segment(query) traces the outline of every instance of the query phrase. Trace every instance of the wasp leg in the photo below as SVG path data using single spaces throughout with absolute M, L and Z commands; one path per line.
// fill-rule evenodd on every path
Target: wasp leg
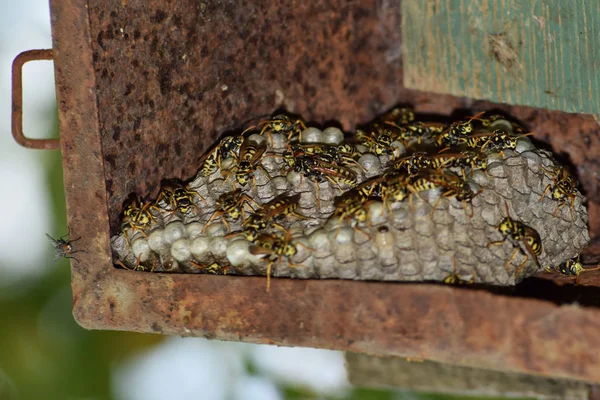
M 575 282 L 577 286 L 579 283 L 579 275 L 584 272 L 588 272 L 598 270 L 600 270 L 600 264 L 594 268 L 584 269 L 581 271 L 576 275 L 576 279 Z
M 334 180 L 330 177 L 326 175 L 325 174 L 325 178 L 331 183 L 336 186 L 337 186 L 338 189 L 343 192 L 343 190 L 339 184 L 339 183 Z
M 359 232 L 363 234 L 367 237 L 367 240 L 371 240 L 372 239 L 371 235 L 364 230 L 359 228 L 359 227 L 355 225 L 355 226 L 352 227 L 355 232 Z
M 269 292 L 270 290 L 270 280 L 272 268 L 274 263 L 275 263 L 274 261 L 270 261 L 267 267 L 267 273 L 266 271 L 267 277 L 267 286 L 266 291 Z
M 491 246 L 500 245 L 504 243 L 507 239 L 505 237 L 503 240 L 491 242 L 486 245 L 486 248 L 490 248 Z
M 321 208 L 320 199 L 321 198 L 320 193 L 320 186 L 318 181 L 315 181 L 316 193 L 316 199 L 317 207 L 320 211 Z
M 551 188 L 552 186 L 552 184 L 548 184 L 545 189 L 543 193 L 540 197 L 538 201 L 539 202 L 541 202 Z
M 224 212 L 216 210 L 218 211 L 214 211 L 205 224 L 202 230 L 201 229 L 201 234 L 205 232 L 204 231 L 206 228 L 210 223 L 214 219 L 223 215 L 223 213 Z
M 337 238 L 341 229 L 343 220 L 347 217 L 346 216 L 345 214 L 342 214 L 338 221 L 338 226 L 335 232 L 335 233 L 334 237 Z
M 512 262 L 515 258 L 517 254 L 518 254 L 520 249 L 519 248 L 515 248 L 509 260 L 505 265 L 505 269 L 508 270 L 509 267 Z M 528 257 L 529 256 L 525 255 L 527 258 L 524 264 L 528 261 Z
M 525 257 L 527 257 L 526 259 L 519 267 L 515 272 L 515 273 L 514 277 L 517 278 L 529 260 L 528 256 Z

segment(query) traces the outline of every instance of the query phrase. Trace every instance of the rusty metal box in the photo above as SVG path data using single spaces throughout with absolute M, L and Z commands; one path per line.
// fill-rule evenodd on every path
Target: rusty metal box
M 247 119 L 285 108 L 315 121 L 337 120 L 347 130 L 400 102 L 413 104 L 417 111 L 447 114 L 474 106 L 500 109 L 526 122 L 540 140 L 571 157 L 589 200 L 591 235 L 598 238 L 598 145 L 600 129 L 593 117 L 522 107 L 513 107 L 407 90 L 402 83 L 402 54 L 399 4 L 391 2 L 300 1 L 268 3 L 252 1 L 240 6 L 235 2 L 51 0 L 53 48 L 69 226 L 87 252 L 81 254 L 80 263 L 72 263 L 73 314 L 82 327 L 197 336 L 227 340 L 336 349 L 380 355 L 395 355 L 472 366 L 600 382 L 600 359 L 594 355 L 600 344 L 600 318 L 597 276 L 583 277 L 581 286 L 571 286 L 572 281 L 552 275 L 526 281 L 513 290 L 465 289 L 432 284 L 407 284 L 326 280 L 274 280 L 270 293 L 266 293 L 264 278 L 199 275 L 137 273 L 115 269 L 111 263 L 110 236 L 118 227 L 118 215 L 122 201 L 132 191 L 155 197 L 162 177 L 191 177 L 203 153 L 219 134 L 242 125 Z M 598 247 L 591 245 L 588 254 L 598 254 Z

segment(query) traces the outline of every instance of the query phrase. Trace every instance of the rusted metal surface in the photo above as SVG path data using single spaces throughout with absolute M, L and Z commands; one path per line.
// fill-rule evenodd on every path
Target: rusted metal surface
M 489 369 L 531 373 L 566 378 L 600 381 L 600 360 L 593 349 L 600 347 L 600 309 L 571 305 L 558 306 L 548 301 L 512 297 L 476 290 L 461 290 L 440 285 L 410 284 L 406 285 L 329 280 L 297 281 L 285 279 L 273 280 L 269 294 L 265 292 L 266 282 L 265 278 L 214 276 L 189 276 L 178 274 L 151 276 L 119 270 L 110 273 L 99 285 L 88 285 L 76 302 L 75 316 L 85 326 L 100 329 L 124 329 L 167 334 L 190 335 L 236 341 L 336 349 L 380 355 L 395 355 Z
M 106 274 L 112 270 L 109 243 L 108 213 L 106 203 L 106 189 L 104 177 L 104 162 L 100 145 L 100 141 L 94 72 L 92 66 L 92 54 L 89 42 L 89 19 L 85 0 L 53 0 L 50 2 L 54 55 L 54 61 L 60 132 L 66 196 L 68 225 L 72 237 L 82 237 L 77 243 L 77 249 L 85 249 L 86 252 L 78 254 L 79 263 L 72 262 L 72 284 L 75 308 L 81 291 L 86 287 L 101 285 Z
M 109 214 L 115 222 L 124 196 L 133 191 L 152 196 L 161 178 L 192 176 L 202 151 L 221 132 L 241 125 L 246 119 L 270 112 L 280 105 L 316 120 L 339 119 L 347 129 L 358 121 L 365 121 L 397 102 L 412 102 L 420 112 L 450 113 L 458 107 L 501 108 L 526 122 L 539 139 L 547 138 L 556 151 L 566 150 L 579 169 L 579 176 L 590 199 L 591 226 L 598 237 L 598 126 L 585 116 L 501 106 L 400 89 L 400 60 L 392 50 L 399 49 L 397 9 L 380 5 L 335 3 L 327 6 L 320 3 L 261 6 L 252 3 L 239 10 L 230 3 L 214 6 L 188 1 L 164 6 L 159 2 L 89 2 L 82 0 L 51 0 L 57 89 L 69 224 L 73 236 L 83 236 L 78 245 L 87 250 L 72 267 L 73 315 L 83 327 L 200 336 L 217 339 L 338 349 L 384 355 L 397 355 L 478 367 L 600 382 L 600 361 L 593 351 L 600 345 L 600 303 L 596 287 L 559 291 L 551 280 L 518 286 L 514 295 L 438 285 L 277 279 L 267 295 L 265 278 L 137 273 L 112 268 L 109 246 Z M 589 295 L 583 303 L 578 296 L 585 290 Z M 592 282 L 592 273 L 583 282 Z M 586 306 L 567 304 L 575 301 Z
M 315 121 L 338 120 L 347 128 L 381 110 L 392 106 L 399 98 L 401 77 L 399 8 L 383 2 L 310 1 L 274 2 L 250 1 L 243 4 L 234 1 L 214 2 L 180 1 L 167 5 L 162 1 L 109 1 L 91 0 L 89 4 L 93 53 L 99 104 L 99 117 L 106 168 L 107 186 L 113 233 L 118 225 L 116 212 L 129 193 L 136 191 L 141 195 L 156 196 L 160 180 L 167 177 L 190 178 L 196 173 L 203 150 L 219 135 L 261 115 L 265 117 L 281 106 Z
M 53 60 L 53 53 L 51 49 L 44 49 L 42 50 L 31 50 L 20 53 L 14 60 L 12 66 L 12 103 L 11 126 L 14 139 L 17 143 L 27 148 L 34 149 L 56 150 L 60 148 L 60 141 L 57 139 L 33 139 L 26 137 L 23 131 L 23 104 L 22 81 L 22 68 L 25 63 L 30 61 L 49 60 Z

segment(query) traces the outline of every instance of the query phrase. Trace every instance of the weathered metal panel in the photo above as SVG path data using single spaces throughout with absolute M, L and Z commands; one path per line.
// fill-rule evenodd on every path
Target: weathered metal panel
M 559 0 L 529 1 L 507 0 L 431 0 L 431 1 L 402 1 L 402 37 L 404 49 L 404 85 L 410 88 L 488 100 L 574 112 L 600 115 L 600 2 L 596 0 L 563 1 Z
M 190 178 L 197 171 L 203 151 L 221 133 L 241 126 L 256 117 L 266 116 L 281 107 L 319 122 L 335 119 L 347 128 L 359 121 L 365 121 L 396 103 L 401 88 L 400 32 L 397 28 L 400 22 L 399 7 L 383 2 L 310 1 L 247 2 L 186 0 L 174 2 L 129 0 L 125 3 L 118 1 L 91 0 L 89 4 L 92 44 L 97 86 L 101 135 L 106 166 L 109 209 L 117 211 L 129 193 L 136 191 L 141 195 L 155 196 L 162 178 Z M 111 214 L 111 228 L 117 228 L 116 212 Z M 117 176 L 130 176 L 135 179 L 113 179 Z

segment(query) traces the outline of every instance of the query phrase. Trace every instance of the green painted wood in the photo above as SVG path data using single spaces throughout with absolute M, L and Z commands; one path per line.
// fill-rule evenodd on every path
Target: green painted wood
M 402 25 L 404 85 L 409 88 L 520 105 L 532 106 L 572 112 L 600 115 L 600 0 L 403 0 L 402 5 Z

